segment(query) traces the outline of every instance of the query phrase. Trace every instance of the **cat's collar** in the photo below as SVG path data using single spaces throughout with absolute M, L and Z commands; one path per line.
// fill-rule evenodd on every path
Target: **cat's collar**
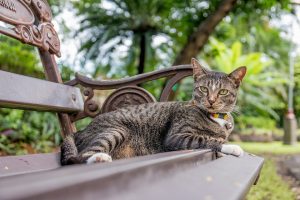
M 229 117 L 230 116 L 226 113 L 210 113 L 210 117 L 215 118 L 217 118 L 222 119 L 227 121 Z
M 226 113 L 210 113 L 209 116 L 211 119 L 217 123 L 222 127 L 226 127 L 226 129 L 232 129 L 233 126 L 231 122 L 228 121 L 229 117 L 230 116 Z

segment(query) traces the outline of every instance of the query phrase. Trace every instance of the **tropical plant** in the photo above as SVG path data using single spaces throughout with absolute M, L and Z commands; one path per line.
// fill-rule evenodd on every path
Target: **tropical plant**
M 79 1 L 74 3 L 77 14 L 83 16 L 80 22 L 81 26 L 75 35 L 82 40 L 80 51 L 85 55 L 83 62 L 91 60 L 95 63 L 95 67 L 102 65 L 106 71 L 111 66 L 120 66 L 114 68 L 118 75 L 134 74 L 144 72 L 146 60 L 148 62 L 155 59 L 151 46 L 154 37 L 163 34 L 162 29 L 162 22 L 167 16 L 167 11 L 171 9 L 171 1 L 158 1 L 154 0 L 134 1 L 122 1 L 118 0 L 108 1 L 88 0 L 90 1 Z M 138 69 L 131 67 L 138 65 Z
M 0 112 L 0 152 L 7 154 L 22 154 L 42 152 L 52 152 L 54 147 L 58 146 L 61 140 L 59 127 L 57 117 L 52 113 L 41 113 L 33 111 L 16 110 L 6 109 L 1 109 Z
M 43 77 L 43 71 L 36 53 L 34 50 L 34 48 L 28 45 L 25 45 L 18 41 L 14 39 L 12 39 L 2 35 L 0 35 L 0 69 L 6 71 L 37 77 Z
M 193 0 L 185 1 L 173 1 L 169 0 L 165 1 L 149 0 L 136 1 L 128 0 L 106 0 L 102 1 L 96 0 L 90 0 L 86 1 L 78 1 L 73 3 L 78 15 L 83 18 L 80 22 L 81 26 L 76 35 L 83 40 L 80 51 L 82 52 L 84 61 L 92 61 L 98 72 L 100 65 L 105 72 L 109 71 L 113 74 L 132 75 L 146 71 L 151 71 L 159 67 L 163 67 L 170 66 L 173 62 L 176 55 L 174 52 L 179 52 L 182 47 L 189 39 L 189 37 L 207 16 L 219 7 L 220 1 L 197 1 Z M 226 8 L 218 10 L 217 20 L 210 18 L 213 23 L 205 22 L 212 26 L 207 29 L 211 32 L 215 27 L 227 13 L 226 10 L 230 10 L 235 0 L 224 0 L 220 5 Z M 200 33 L 206 37 L 207 34 Z

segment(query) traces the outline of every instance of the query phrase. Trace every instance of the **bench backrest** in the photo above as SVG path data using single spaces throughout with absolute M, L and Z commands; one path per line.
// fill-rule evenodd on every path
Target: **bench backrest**
M 165 86 L 159 101 L 167 101 L 173 86 L 183 78 L 192 74 L 192 69 L 189 65 L 183 66 L 179 66 L 139 75 L 129 78 L 122 79 L 117 81 L 94 81 L 86 77 L 77 74 L 75 79 L 63 84 L 55 59 L 54 55 L 60 56 L 60 41 L 52 23 L 52 14 L 49 6 L 46 0 L 6 0 L 0 2 L 0 20 L 9 26 L 0 26 L 0 33 L 19 40 L 24 43 L 37 47 L 44 68 L 47 81 L 28 77 L 11 73 L 0 71 L 0 107 L 6 107 L 37 110 L 58 112 L 58 114 L 63 136 L 76 131 L 74 122 L 85 117 L 94 117 L 101 113 L 108 112 L 124 106 L 153 102 L 157 101 L 151 94 L 139 86 L 141 83 L 165 77 L 170 78 Z M 115 89 L 115 91 L 109 96 L 101 107 L 93 100 L 94 94 L 94 90 L 106 90 L 109 89 Z M 83 89 L 83 95 L 86 97 L 84 102 L 79 89 L 75 85 L 81 85 Z
M 0 27 L 0 33 L 19 40 L 24 43 L 37 47 L 44 68 L 47 81 L 32 78 L 0 71 L 0 107 L 8 107 L 17 108 L 60 112 L 59 117 L 63 135 L 65 135 L 75 131 L 75 126 L 71 121 L 69 115 L 62 113 L 77 112 L 83 109 L 83 100 L 78 88 L 62 85 L 62 80 L 55 61 L 54 55 L 60 56 L 60 41 L 52 23 L 52 14 L 49 6 L 46 0 L 6 0 L 0 2 L 0 20 L 6 24 Z

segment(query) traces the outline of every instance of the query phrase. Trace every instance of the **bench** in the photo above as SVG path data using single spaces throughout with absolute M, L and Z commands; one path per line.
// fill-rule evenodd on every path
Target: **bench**
M 263 162 L 263 158 L 246 153 L 242 158 L 226 155 L 216 154 L 209 150 L 188 150 L 162 153 L 158 154 L 114 161 L 110 163 L 61 167 L 59 162 L 60 153 L 0 157 L 0 199 L 122 199 L 202 199 L 243 199 L 251 187 L 258 179 Z M 9 26 L 0 26 L 0 33 L 37 47 L 44 69 L 47 81 L 6 72 L 0 70 L 0 107 L 57 112 L 63 137 L 76 131 L 74 124 L 78 120 L 88 117 L 93 117 L 125 106 L 153 102 L 157 101 L 151 94 L 140 86 L 143 83 L 162 78 L 168 78 L 168 82 L 164 87 L 159 101 L 167 101 L 173 86 L 182 79 L 192 75 L 192 69 L 190 65 L 176 66 L 123 79 L 108 81 L 96 81 L 78 74 L 74 79 L 63 84 L 54 56 L 60 56 L 60 42 L 57 34 L 51 22 L 52 16 L 48 3 L 44 0 L 7 0 L 0 4 L 0 20 Z M 95 90 L 114 90 L 101 106 L 93 99 Z

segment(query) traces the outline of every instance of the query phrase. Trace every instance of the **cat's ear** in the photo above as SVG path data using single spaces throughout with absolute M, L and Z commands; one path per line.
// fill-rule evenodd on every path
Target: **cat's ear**
M 193 69 L 193 74 L 194 78 L 204 75 L 208 73 L 208 70 L 203 67 L 194 57 L 193 59 L 192 57 L 191 62 Z
M 241 66 L 243 67 L 240 67 L 236 69 L 227 76 L 232 80 L 233 80 L 237 87 L 239 87 L 239 86 L 247 71 L 247 68 L 245 66 Z

